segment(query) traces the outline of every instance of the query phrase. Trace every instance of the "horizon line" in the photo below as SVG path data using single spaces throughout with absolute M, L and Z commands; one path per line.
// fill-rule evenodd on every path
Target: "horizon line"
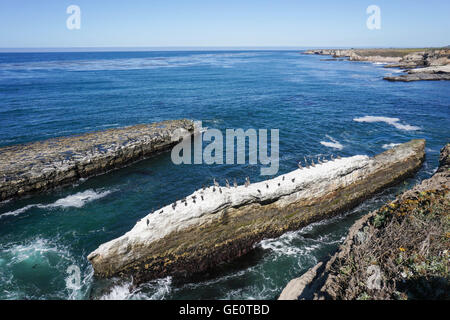
M 448 47 L 448 46 L 398 46 L 317 46 L 99 46 L 59 47 L 53 46 L 51 47 L 0 47 L 0 53 L 30 53 L 61 52 L 109 52 L 126 51 L 130 52 L 149 51 L 196 51 L 219 50 L 287 50 L 324 49 L 397 49 L 443 48 Z

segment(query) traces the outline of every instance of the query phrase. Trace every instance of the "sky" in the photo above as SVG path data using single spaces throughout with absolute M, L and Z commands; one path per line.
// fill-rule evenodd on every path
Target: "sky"
M 129 0 L 0 0 L 0 48 L 51 48 L 74 47 L 429 47 L 450 45 L 450 0 L 345 0 L 341 1 L 331 0 L 312 1 L 294 0 Z M 370 15 L 365 11 L 370 4 L 380 7 L 381 29 L 371 31 L 365 24 Z M 80 29 L 69 30 L 65 24 L 70 15 L 66 11 L 70 5 L 78 5 L 81 11 Z

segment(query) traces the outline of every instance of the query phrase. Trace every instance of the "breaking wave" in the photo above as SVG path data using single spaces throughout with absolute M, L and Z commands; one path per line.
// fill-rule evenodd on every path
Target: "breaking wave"
M 330 141 L 320 141 L 320 145 L 321 144 L 327 147 L 336 149 L 341 150 L 344 148 L 343 145 L 333 138 L 331 136 L 327 135 L 326 136 Z
M 48 209 L 51 208 L 66 208 L 70 207 L 81 208 L 87 203 L 104 197 L 113 192 L 110 190 L 98 192 L 90 189 L 85 191 L 74 194 L 58 200 L 54 203 L 45 205 L 41 204 L 31 204 L 16 210 L 7 212 L 0 215 L 0 219 L 7 216 L 16 216 L 32 208 Z
M 380 116 L 363 116 L 365 117 L 356 118 L 352 119 L 357 122 L 368 122 L 366 123 L 383 122 L 389 124 L 400 130 L 412 131 L 413 130 L 419 130 L 422 128 L 415 126 L 414 126 L 407 124 L 403 124 L 399 123 L 400 119 Z

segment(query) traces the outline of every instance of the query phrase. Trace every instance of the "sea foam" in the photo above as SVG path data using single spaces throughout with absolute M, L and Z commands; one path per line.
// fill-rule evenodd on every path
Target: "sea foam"
M 327 135 L 326 136 L 330 141 L 320 141 L 320 145 L 321 144 L 327 147 L 336 149 L 341 150 L 344 148 L 343 145 L 333 138 L 331 136 Z
M 7 212 L 0 215 L 0 219 L 7 216 L 16 216 L 32 208 L 48 209 L 51 208 L 65 208 L 72 207 L 79 208 L 83 207 L 86 203 L 102 198 L 106 196 L 112 192 L 111 190 L 103 191 L 99 192 L 91 189 L 71 195 L 64 198 L 59 199 L 53 203 L 44 205 L 45 204 L 31 204 L 16 210 Z
M 352 119 L 357 122 L 368 122 L 366 123 L 383 122 L 389 124 L 400 130 L 404 130 L 409 131 L 422 129 L 420 127 L 414 126 L 407 124 L 403 124 L 399 123 L 400 119 L 398 118 L 394 118 L 379 116 L 363 116 L 365 117 L 356 118 Z

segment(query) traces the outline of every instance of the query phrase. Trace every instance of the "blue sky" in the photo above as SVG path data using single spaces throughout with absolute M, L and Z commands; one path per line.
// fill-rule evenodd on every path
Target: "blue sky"
M 196 46 L 205 47 L 228 46 L 240 47 L 263 46 L 330 47 L 413 47 L 450 45 L 450 0 L 389 0 L 385 1 L 375 0 L 322 1 L 280 0 L 147 0 L 122 1 L 114 0 L 0 0 L 0 48 L 49 47 L 141 47 Z M 366 8 L 373 3 L 381 8 L 381 30 L 369 30 L 366 26 Z M 81 30 L 67 30 L 67 7 L 73 4 L 81 7 Z

